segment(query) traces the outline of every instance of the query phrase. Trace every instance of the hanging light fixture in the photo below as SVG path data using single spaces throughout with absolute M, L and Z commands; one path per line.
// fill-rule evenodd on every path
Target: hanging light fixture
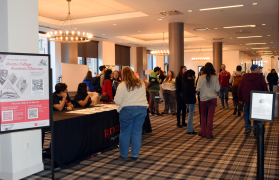
M 204 57 L 201 50 L 201 46 L 200 48 L 200 51 L 198 55 L 198 57 L 192 58 L 193 61 L 203 61 L 210 60 L 210 57 Z M 199 56 L 199 55 L 200 55 L 201 56 Z
M 51 41 L 66 43 L 82 43 L 91 41 L 91 40 L 93 36 L 91 33 L 87 33 L 82 31 L 77 31 L 77 25 L 78 25 L 75 20 L 71 15 L 70 10 L 70 4 L 71 0 L 65 0 L 68 1 L 68 14 L 65 20 L 59 30 L 53 31 L 48 32 L 47 35 L 48 40 Z M 69 26 L 68 28 L 66 27 Z
M 168 48 L 164 48 L 165 41 L 164 38 L 164 31 L 163 33 L 163 41 L 162 45 L 161 50 L 157 50 L 151 51 L 152 56 L 153 55 L 160 56 L 168 56 L 169 54 L 169 50 L 165 50 Z

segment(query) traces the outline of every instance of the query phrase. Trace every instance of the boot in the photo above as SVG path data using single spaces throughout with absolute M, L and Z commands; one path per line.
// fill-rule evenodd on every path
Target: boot
M 238 112 L 238 116 L 241 116 L 241 112 L 239 110 Z
M 236 115 L 237 111 L 237 108 L 235 108 L 233 114 L 234 115 Z

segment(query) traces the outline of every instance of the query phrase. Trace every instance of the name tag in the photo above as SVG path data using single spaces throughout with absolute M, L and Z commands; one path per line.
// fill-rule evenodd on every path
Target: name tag
M 155 96 L 155 98 L 160 98 L 160 96 Z

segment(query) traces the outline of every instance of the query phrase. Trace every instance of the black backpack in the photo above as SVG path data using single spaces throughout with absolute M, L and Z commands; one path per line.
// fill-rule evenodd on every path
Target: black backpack
M 100 76 L 102 76 L 102 73 L 101 75 L 92 79 L 92 83 L 93 87 L 96 92 L 101 93 L 102 89 L 100 85 Z

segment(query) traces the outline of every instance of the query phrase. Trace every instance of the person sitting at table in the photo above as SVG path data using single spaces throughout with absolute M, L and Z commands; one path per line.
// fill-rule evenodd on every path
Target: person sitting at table
M 102 91 L 101 95 L 108 95 L 109 97 L 109 101 L 103 101 L 103 103 L 106 103 L 113 102 L 112 84 L 111 80 L 109 79 L 112 77 L 110 77 L 112 73 L 112 70 L 111 69 L 107 69 L 105 72 L 104 77 L 104 83 L 102 87 Z
M 131 152 L 132 160 L 135 161 L 138 159 L 141 145 L 141 141 L 142 131 L 143 124 L 147 115 L 147 109 L 148 105 L 146 95 L 146 91 L 144 82 L 135 75 L 131 68 L 125 67 L 122 72 L 122 81 L 119 85 L 116 92 L 115 99 L 115 103 L 119 106 L 117 110 L 119 112 L 120 128 L 119 146 L 120 154 L 120 159 L 126 160 L 128 157 L 130 143 L 131 141 Z
M 91 103 L 92 101 L 90 97 L 90 93 L 89 95 L 88 92 L 89 89 L 86 83 L 80 83 L 78 86 L 77 93 L 74 98 L 74 107 L 88 107 Z
M 92 72 L 90 71 L 88 71 L 86 76 L 82 82 L 87 84 L 88 88 L 89 88 L 89 92 L 94 92 L 95 91 L 92 84 Z
M 64 83 L 57 83 L 55 87 L 55 92 L 53 94 L 53 110 L 56 111 L 73 110 L 73 103 L 72 105 L 71 100 L 67 92 L 67 85 Z

